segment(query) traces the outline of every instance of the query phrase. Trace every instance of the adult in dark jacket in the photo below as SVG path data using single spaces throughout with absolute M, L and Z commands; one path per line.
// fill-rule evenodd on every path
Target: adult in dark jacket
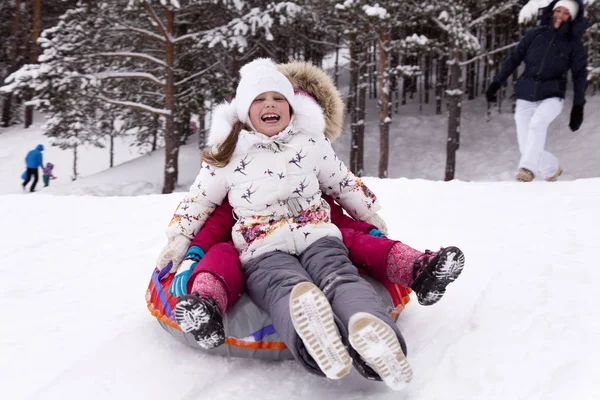
M 34 192 L 36 186 L 39 178 L 38 167 L 43 168 L 43 159 L 42 152 L 44 149 L 44 145 L 38 144 L 36 148 L 28 152 L 25 158 L 26 168 L 27 168 L 25 180 L 22 185 L 23 185 L 24 190 L 31 179 L 33 177 L 33 182 L 30 188 L 30 192 Z
M 548 126 L 561 112 L 563 105 L 567 83 L 567 71 L 571 70 L 574 87 L 574 97 L 569 126 L 572 131 L 578 130 L 583 121 L 583 114 L 587 81 L 587 66 L 582 37 L 588 25 L 584 15 L 584 5 L 582 0 L 555 0 L 542 10 L 540 26 L 527 31 L 516 48 L 504 61 L 500 71 L 494 78 L 486 93 L 489 102 L 496 102 L 496 92 L 524 60 L 525 69 L 516 82 L 515 93 L 517 100 L 515 117 L 519 148 L 521 155 L 516 181 L 531 181 L 537 176 L 549 181 L 556 181 L 562 172 L 556 157 L 544 149 Z

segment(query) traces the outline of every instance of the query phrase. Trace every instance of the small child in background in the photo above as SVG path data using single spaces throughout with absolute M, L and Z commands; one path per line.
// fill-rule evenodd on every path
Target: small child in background
M 56 179 L 52 172 L 53 170 L 54 165 L 51 163 L 49 161 L 43 169 L 43 177 L 44 187 L 48 187 L 50 179 Z

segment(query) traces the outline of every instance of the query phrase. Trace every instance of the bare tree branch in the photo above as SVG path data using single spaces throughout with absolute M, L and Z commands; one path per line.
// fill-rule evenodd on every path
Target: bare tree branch
M 520 3 L 520 0 L 507 0 L 502 6 L 491 11 L 486 13 L 480 17 L 472 21 L 468 26 L 469 29 L 481 23 L 490 18 L 494 17 L 498 14 Z
M 109 71 L 90 75 L 91 76 L 97 79 L 103 80 L 106 79 L 143 79 L 148 80 L 162 87 L 166 86 L 164 80 L 160 80 L 152 74 L 141 72 L 113 72 Z
M 90 57 L 101 56 L 110 57 L 114 56 L 119 57 L 129 57 L 143 59 L 153 62 L 163 67 L 167 67 L 167 64 L 163 61 L 157 58 L 144 53 L 128 52 L 103 52 L 99 53 L 91 54 Z
M 461 67 L 469 64 L 481 58 L 500 52 L 511 48 L 516 46 L 520 43 L 518 42 L 514 42 L 514 43 L 507 45 L 489 52 L 482 54 L 471 59 L 463 62 L 458 63 Z
M 155 39 L 162 41 L 166 41 L 165 37 L 159 35 L 144 29 L 137 28 L 129 26 L 125 24 L 119 23 L 116 29 L 118 31 L 124 30 L 139 33 L 149 37 Z M 119 28 L 122 27 L 124 28 Z
M 152 6 L 146 1 L 144 1 L 144 7 L 148 13 L 158 26 L 160 30 L 164 37 L 167 41 L 171 41 L 172 38 L 170 36 L 166 28 L 162 22 L 156 14 Z
M 216 62 L 207 68 L 201 71 L 191 75 L 184 79 L 175 83 L 174 86 L 176 86 L 176 87 L 189 81 L 192 80 L 208 71 L 220 63 L 218 62 Z
M 168 110 L 155 108 L 144 104 L 126 101 L 117 100 L 111 99 L 101 95 L 100 94 L 97 98 L 111 104 L 122 105 L 130 108 L 148 112 L 166 117 L 171 115 L 170 111 Z

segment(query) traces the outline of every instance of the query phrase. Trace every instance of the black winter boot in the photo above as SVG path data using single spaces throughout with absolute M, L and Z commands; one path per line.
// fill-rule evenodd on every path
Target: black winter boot
M 413 282 L 410 287 L 417 294 L 418 302 L 422 305 L 430 305 L 434 304 L 441 299 L 445 292 L 447 285 L 457 279 L 463 269 L 465 260 L 463 252 L 457 247 L 452 246 L 443 248 L 438 252 L 434 253 L 428 250 L 414 262 L 413 277 Z
M 224 326 L 220 309 L 212 297 L 200 297 L 198 293 L 194 293 L 180 297 L 175 306 L 174 313 L 177 322 L 182 331 L 193 335 L 197 343 L 204 349 L 212 349 L 224 344 L 225 340 Z

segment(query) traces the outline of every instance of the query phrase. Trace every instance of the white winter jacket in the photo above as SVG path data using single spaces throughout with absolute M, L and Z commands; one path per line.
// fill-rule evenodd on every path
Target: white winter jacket
M 379 208 L 375 195 L 338 158 L 324 134 L 325 120 L 321 108 L 309 97 L 296 94 L 294 114 L 289 126 L 276 136 L 269 137 L 257 132 L 243 130 L 240 134 L 235 152 L 229 164 L 221 169 L 204 163 L 190 191 L 179 205 L 168 229 L 168 237 L 182 234 L 192 239 L 213 211 L 227 196 L 237 219 L 231 235 L 243 263 L 263 254 L 278 250 L 293 254 L 300 254 L 315 241 L 325 236 L 342 237 L 339 229 L 331 223 L 328 204 L 321 198 L 321 191 L 333 196 L 354 218 L 363 220 L 374 214 Z M 235 106 L 226 102 L 215 110 L 209 140 L 211 144 L 220 143 L 228 134 L 235 120 Z

